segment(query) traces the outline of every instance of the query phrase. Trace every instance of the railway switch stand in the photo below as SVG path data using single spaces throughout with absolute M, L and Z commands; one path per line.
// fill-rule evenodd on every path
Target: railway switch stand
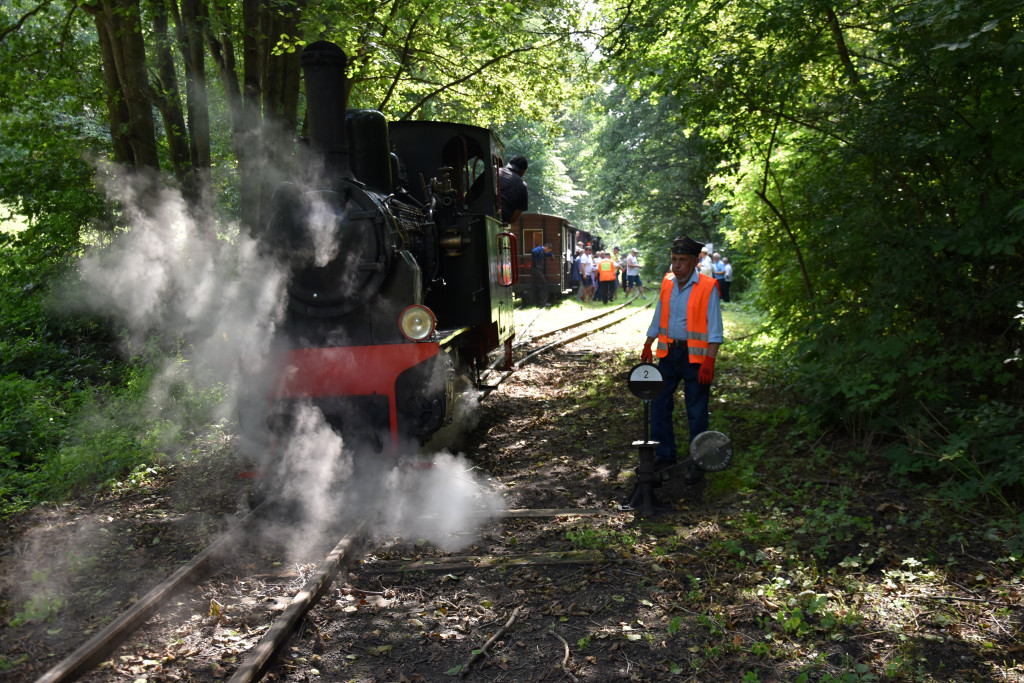
M 628 385 L 631 392 L 643 401 L 643 427 L 644 440 L 631 443 L 639 451 L 639 464 L 636 470 L 636 482 L 633 490 L 624 504 L 619 505 L 619 510 L 636 512 L 639 517 L 651 516 L 659 511 L 653 490 L 665 481 L 664 473 L 660 473 L 655 470 L 655 450 L 658 442 L 649 440 L 649 413 L 651 400 L 659 394 L 664 384 L 664 379 L 656 366 L 643 363 L 634 367 L 629 374 Z

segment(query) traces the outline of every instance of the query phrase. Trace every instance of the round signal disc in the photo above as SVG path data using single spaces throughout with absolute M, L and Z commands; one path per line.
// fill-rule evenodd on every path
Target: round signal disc
M 723 470 L 730 464 L 733 457 L 733 447 L 730 439 L 721 432 L 713 431 L 706 431 L 695 437 L 690 446 L 690 454 L 694 462 L 703 470 L 710 472 L 717 472 Z

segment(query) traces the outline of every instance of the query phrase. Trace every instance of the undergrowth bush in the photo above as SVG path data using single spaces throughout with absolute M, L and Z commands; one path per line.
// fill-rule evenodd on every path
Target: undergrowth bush
M 937 481 L 943 494 L 957 502 L 987 499 L 1012 514 L 1024 499 L 1024 413 L 1023 407 L 997 402 L 990 402 L 967 408 L 948 409 L 939 414 L 923 411 L 916 423 L 904 428 L 904 442 L 891 445 L 886 452 L 892 462 L 894 471 L 900 474 L 926 474 Z
M 73 388 L 48 373 L 42 373 L 35 377 L 26 377 L 16 373 L 10 373 L 0 378 L 0 450 L 9 465 L 31 465 L 41 453 L 49 451 L 58 446 L 68 425 L 68 414 L 74 402 L 70 395 Z
M 0 331 L 0 517 L 110 481 L 120 480 L 140 466 L 152 465 L 183 446 L 189 433 L 201 433 L 223 396 L 222 386 L 196 387 L 179 368 L 186 365 L 180 354 L 168 360 L 166 350 L 154 342 L 128 360 L 104 320 L 56 315 L 48 306 L 49 288 L 41 284 L 52 277 L 59 254 L 50 260 L 40 259 L 36 246 L 6 237 L 1 247 L 5 258 L 0 267 L 0 317 L 6 324 Z

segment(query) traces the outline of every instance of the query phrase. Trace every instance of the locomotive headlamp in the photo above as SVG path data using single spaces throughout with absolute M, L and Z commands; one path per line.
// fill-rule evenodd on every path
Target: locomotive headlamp
M 434 331 L 436 324 L 435 316 L 429 308 L 421 305 L 411 305 L 401 313 L 399 323 L 402 334 L 409 339 L 415 341 L 421 341 L 429 337 Z

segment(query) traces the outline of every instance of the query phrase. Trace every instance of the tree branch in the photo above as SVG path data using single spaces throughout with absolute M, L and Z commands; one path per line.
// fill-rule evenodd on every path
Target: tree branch
M 516 54 L 541 49 L 557 42 L 557 37 L 545 43 L 539 44 L 533 44 L 513 49 L 484 62 L 463 76 L 438 87 L 420 99 L 402 116 L 401 120 L 409 120 L 413 113 L 430 101 L 442 93 L 464 83 L 485 70 L 492 65 Z
M 855 88 L 860 89 L 860 82 L 859 75 L 852 61 L 839 20 L 834 10 L 831 6 L 826 6 L 825 11 L 827 24 L 830 30 L 841 62 L 848 77 Z
M 385 95 L 382 100 L 377 110 L 384 111 L 388 103 L 393 95 L 401 74 L 408 66 L 412 50 L 411 46 L 415 31 L 423 15 L 422 11 L 411 23 L 404 42 L 402 52 L 399 61 L 399 69 L 392 80 Z
M 771 179 L 781 200 L 783 196 L 782 187 L 771 166 L 771 157 L 777 136 L 780 118 L 776 117 L 769 142 L 764 152 L 765 160 L 760 189 L 755 190 L 755 194 L 768 208 L 776 217 L 787 236 L 794 250 L 805 287 L 807 297 L 813 309 L 815 300 L 814 293 L 798 241 L 789 223 L 785 213 L 785 207 L 780 207 L 768 197 L 767 191 L 769 179 Z
M 22 27 L 31 17 L 40 12 L 51 4 L 51 0 L 45 0 L 21 16 L 15 23 L 0 31 L 0 42 L 6 39 L 7 36 L 21 29 Z
M 484 645 L 478 650 L 473 651 L 471 657 L 459 671 L 460 677 L 465 677 L 469 672 L 472 665 L 486 654 L 488 648 L 502 636 L 512 625 L 522 610 L 522 606 L 517 606 L 513 611 L 510 617 L 504 625 L 488 639 Z

